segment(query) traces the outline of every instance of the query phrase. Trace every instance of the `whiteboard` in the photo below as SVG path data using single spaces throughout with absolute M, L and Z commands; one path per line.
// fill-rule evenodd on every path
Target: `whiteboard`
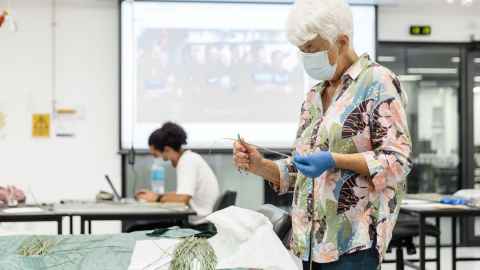
M 121 144 L 123 149 L 147 149 L 148 135 L 167 121 L 175 121 L 187 130 L 189 148 L 202 149 L 231 148 L 231 142 L 223 138 L 234 138 L 239 134 L 251 142 L 273 148 L 290 148 L 294 140 L 299 118 L 300 107 L 306 92 L 312 84 L 304 71 L 298 55 L 298 49 L 287 42 L 285 26 L 290 4 L 266 4 L 171 2 L 135 2 L 123 1 L 122 5 L 121 106 Z M 375 6 L 352 6 L 354 17 L 354 46 L 358 53 L 369 53 L 373 58 L 375 53 Z

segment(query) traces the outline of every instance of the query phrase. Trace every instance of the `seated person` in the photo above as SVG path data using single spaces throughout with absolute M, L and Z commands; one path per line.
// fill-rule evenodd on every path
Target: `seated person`
M 196 216 L 190 216 L 189 223 L 194 227 L 206 223 L 205 217 L 212 213 L 214 205 L 219 197 L 219 188 L 217 179 L 212 170 L 206 162 L 199 154 L 183 148 L 186 143 L 187 135 L 183 128 L 175 123 L 167 122 L 161 128 L 154 131 L 149 138 L 149 145 L 150 153 L 156 158 L 161 158 L 165 161 L 170 161 L 177 173 L 177 187 L 176 192 L 162 194 L 158 194 L 147 190 L 142 190 L 136 193 L 136 199 L 151 202 L 159 202 L 166 203 L 171 202 L 188 204 L 197 214 Z M 145 230 L 168 226 L 173 224 L 150 224 L 150 226 L 144 226 L 138 229 Z

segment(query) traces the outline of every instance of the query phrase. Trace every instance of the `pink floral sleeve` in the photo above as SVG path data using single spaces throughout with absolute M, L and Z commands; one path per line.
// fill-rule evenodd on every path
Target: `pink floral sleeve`
M 382 191 L 389 187 L 395 188 L 400 182 L 404 181 L 411 168 L 411 161 L 409 158 L 411 151 L 411 141 L 408 129 L 406 111 L 405 113 L 406 100 L 406 96 L 401 89 L 398 79 L 393 74 L 379 82 L 374 98 L 375 102 L 369 114 L 369 125 L 372 150 L 363 153 L 365 159 L 376 191 Z

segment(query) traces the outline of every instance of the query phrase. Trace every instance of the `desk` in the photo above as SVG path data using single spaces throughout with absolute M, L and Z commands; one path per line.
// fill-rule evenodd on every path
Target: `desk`
M 129 202 L 125 203 L 103 202 L 99 203 L 93 202 L 76 202 L 78 203 L 55 204 L 47 206 L 39 206 L 43 211 L 35 212 L 7 213 L 0 209 L 0 222 L 26 222 L 53 221 L 57 222 L 57 230 L 58 234 L 62 234 L 63 220 L 64 217 L 69 217 L 70 223 L 70 234 L 73 234 L 73 216 L 80 216 L 80 233 L 85 234 L 85 222 L 88 222 L 88 230 L 91 234 L 91 221 L 98 220 L 117 220 L 121 221 L 134 220 L 148 220 L 171 219 L 182 221 L 186 221 L 189 216 L 197 214 L 193 210 L 186 206 L 175 204 L 143 203 Z M 17 208 L 21 209 L 22 205 Z
M 148 220 L 171 219 L 182 221 L 186 221 L 189 216 L 197 214 L 193 210 L 186 206 L 177 204 L 142 203 L 131 202 L 125 203 L 102 202 L 100 203 L 87 202 L 83 203 L 56 204 L 54 207 L 55 211 L 70 217 L 70 224 L 71 224 L 74 216 L 80 216 L 80 233 L 85 234 L 85 222 L 88 222 L 88 232 L 91 233 L 91 222 L 97 220 L 118 220 L 122 221 L 133 220 Z M 71 232 L 72 234 L 72 228 L 70 228 Z
M 420 270 L 425 270 L 425 264 L 426 260 L 425 255 L 425 232 L 424 230 L 426 218 L 436 217 L 437 227 L 441 227 L 438 224 L 440 217 L 451 217 L 452 228 L 451 232 L 452 236 L 452 270 L 456 270 L 457 261 L 475 261 L 480 260 L 480 257 L 474 258 L 468 257 L 458 258 L 456 253 L 457 245 L 457 219 L 463 217 L 480 216 L 480 208 L 460 207 L 455 207 L 447 208 L 444 206 L 440 208 L 418 205 L 402 205 L 401 212 L 418 216 L 420 227 L 419 235 L 420 255 L 419 261 L 420 265 Z M 436 250 L 437 256 L 440 256 L 440 244 L 437 240 Z M 440 264 L 437 262 L 437 270 L 440 270 Z
M 6 208 L 0 209 L 0 222 L 36 222 L 53 221 L 57 223 L 57 232 L 60 236 L 62 234 L 63 220 L 64 215 L 55 211 L 51 206 L 35 206 L 35 208 L 39 208 L 43 210 L 39 212 L 35 211 L 28 212 L 30 211 L 14 213 L 9 213 L 5 212 Z M 20 206 L 17 208 L 10 208 L 13 209 L 17 209 L 21 210 L 22 207 L 26 207 L 30 208 L 31 206 Z

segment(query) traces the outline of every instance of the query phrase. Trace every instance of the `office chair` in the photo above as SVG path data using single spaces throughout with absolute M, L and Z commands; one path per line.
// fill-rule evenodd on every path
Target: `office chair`
M 276 234 L 285 246 L 288 247 L 289 237 L 291 231 L 292 225 L 292 221 L 289 213 L 277 207 L 270 204 L 265 204 L 260 207 L 257 212 L 261 213 L 267 217 L 273 225 L 273 229 Z
M 234 206 L 236 203 L 237 192 L 233 191 L 227 190 L 218 198 L 213 208 L 213 212 L 219 211 L 224 209 L 230 206 Z M 207 232 L 212 233 L 213 236 L 216 232 L 216 229 L 213 223 L 209 222 L 208 223 L 202 224 L 195 226 L 189 226 L 192 228 L 198 230 L 202 232 Z
M 412 264 L 406 260 L 404 258 L 404 254 L 403 249 L 405 248 L 408 255 L 416 254 L 416 248 L 413 242 L 413 238 L 419 236 L 419 223 L 416 217 L 400 213 L 398 218 L 397 223 L 392 234 L 392 238 L 388 248 L 387 252 L 390 253 L 392 248 L 396 248 L 396 270 L 404 270 L 406 265 Z M 425 234 L 428 236 L 435 237 L 439 242 L 440 233 L 437 229 L 433 224 L 427 222 L 425 228 Z
M 213 211 L 214 212 L 224 209 L 230 206 L 234 206 L 236 203 L 237 192 L 231 191 L 227 190 L 229 191 L 224 192 L 217 200 L 214 206 Z

